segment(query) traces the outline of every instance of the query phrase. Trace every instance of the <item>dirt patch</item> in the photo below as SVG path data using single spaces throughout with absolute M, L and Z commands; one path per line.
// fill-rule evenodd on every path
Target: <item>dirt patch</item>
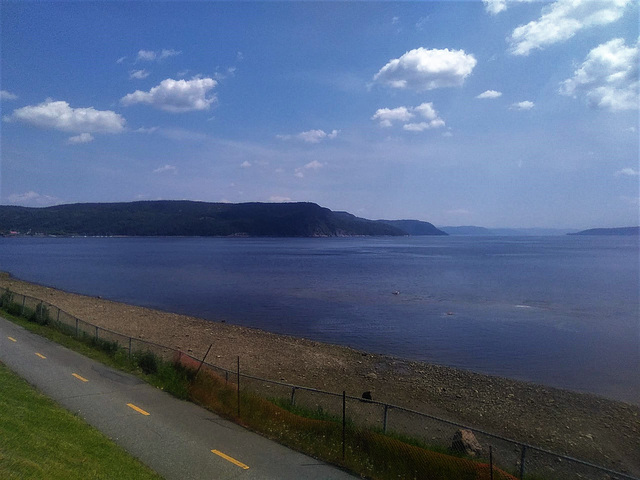
M 258 376 L 335 392 L 347 391 L 350 395 L 359 396 L 366 391 L 372 392 L 374 400 L 390 403 L 441 417 L 500 435 L 635 475 L 640 476 L 640 407 L 587 394 L 583 394 L 435 365 L 380 355 L 374 355 L 348 348 L 160 311 L 70 293 L 17 280 L 0 274 L 0 287 L 44 300 L 85 321 L 131 336 L 187 351 L 197 357 L 203 357 L 209 345 L 214 344 L 208 360 L 224 368 L 235 369 L 237 355 L 241 357 L 244 371 Z

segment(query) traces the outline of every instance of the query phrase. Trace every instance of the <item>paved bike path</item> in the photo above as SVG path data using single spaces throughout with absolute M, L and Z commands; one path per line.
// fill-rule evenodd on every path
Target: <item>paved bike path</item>
M 189 402 L 179 400 L 131 375 L 115 370 L 32 333 L 0 316 L 0 361 L 48 396 L 69 410 L 76 413 L 168 480 L 278 479 L 343 480 L 356 478 L 341 470 L 266 439 Z

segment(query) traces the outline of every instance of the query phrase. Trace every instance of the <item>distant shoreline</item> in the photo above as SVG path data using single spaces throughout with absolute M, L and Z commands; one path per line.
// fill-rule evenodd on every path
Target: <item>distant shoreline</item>
M 406 360 L 383 355 L 374 355 L 348 348 L 219 322 L 215 322 L 71 293 L 15 279 L 4 273 L 0 275 L 0 287 L 45 300 L 71 314 L 102 327 L 192 353 L 196 357 L 202 357 L 210 343 L 214 346 L 210 355 L 214 364 L 233 370 L 238 354 L 246 368 L 254 375 L 335 392 L 346 390 L 349 394 L 358 396 L 365 391 L 371 391 L 374 399 L 435 415 L 521 441 L 618 469 L 623 467 L 640 475 L 640 407 L 599 397 L 436 365 Z

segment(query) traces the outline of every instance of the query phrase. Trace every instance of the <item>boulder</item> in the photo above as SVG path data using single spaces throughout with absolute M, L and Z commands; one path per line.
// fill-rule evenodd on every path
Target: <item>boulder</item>
M 452 441 L 451 450 L 464 453 L 472 457 L 481 455 L 483 451 L 482 447 L 471 430 L 465 429 L 460 429 L 455 432 Z

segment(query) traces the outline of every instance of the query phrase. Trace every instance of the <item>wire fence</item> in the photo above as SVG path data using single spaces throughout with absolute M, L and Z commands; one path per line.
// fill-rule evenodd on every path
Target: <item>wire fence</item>
M 358 471 L 368 473 L 373 478 L 439 479 L 450 478 L 470 479 L 621 480 L 640 480 L 631 474 L 614 471 L 587 461 L 560 454 L 472 427 L 399 406 L 364 398 L 254 376 L 241 369 L 240 356 L 234 371 L 209 363 L 173 348 L 118 333 L 82 320 L 45 301 L 0 288 L 0 306 L 8 312 L 42 324 L 49 324 L 71 335 L 110 345 L 129 356 L 150 352 L 160 359 L 208 371 L 225 388 L 237 391 L 237 417 L 241 418 L 251 412 L 240 412 L 240 392 L 250 392 L 277 405 L 285 406 L 288 412 L 302 412 L 305 416 L 290 415 L 289 424 L 300 426 L 295 443 L 308 436 L 315 443 L 335 441 L 335 458 L 324 459 L 349 467 L 349 458 L 359 462 Z M 398 453 L 391 458 L 378 453 L 383 448 Z M 274 415 L 286 415 L 279 410 Z

